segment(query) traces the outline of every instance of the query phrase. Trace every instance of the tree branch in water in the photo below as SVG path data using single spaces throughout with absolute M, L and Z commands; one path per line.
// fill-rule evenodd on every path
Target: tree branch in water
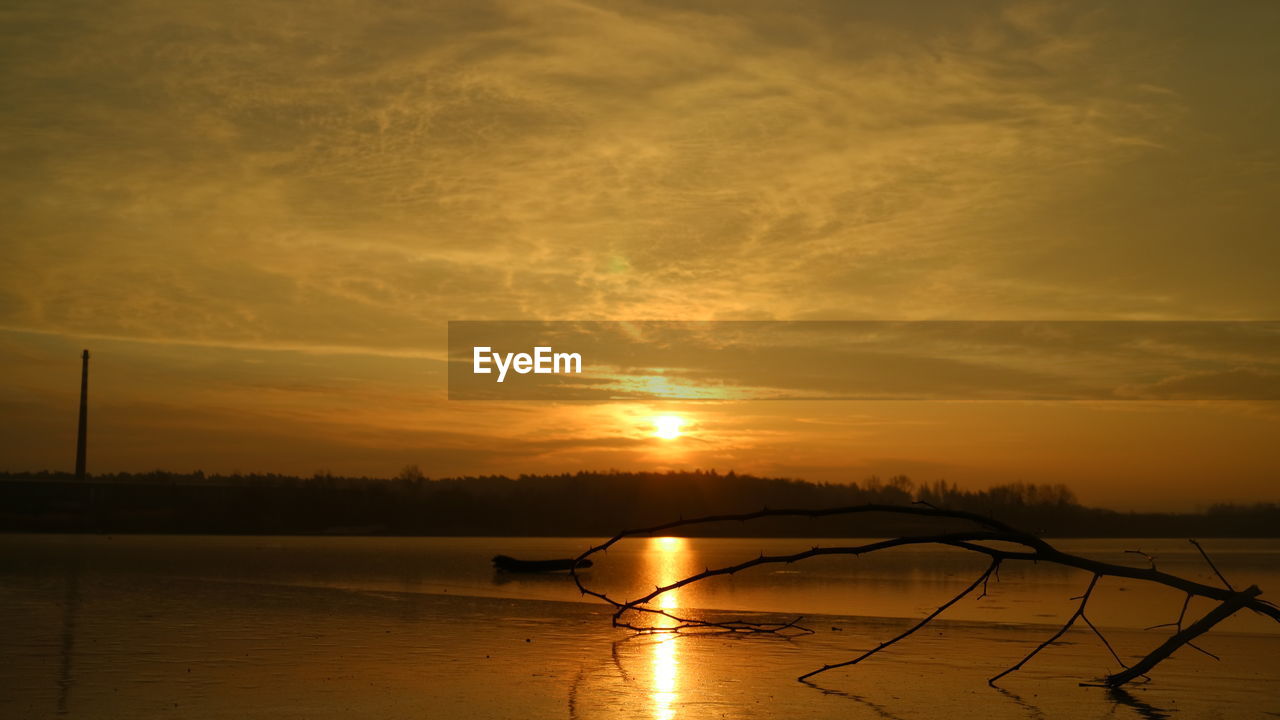
M 985 597 L 988 581 L 1006 561 L 1047 562 L 1092 573 L 1078 607 L 1061 628 L 1016 664 L 988 680 L 990 685 L 1019 669 L 1046 648 L 1058 641 L 1079 620 L 1083 620 L 1123 669 L 1097 681 L 1104 686 L 1119 687 L 1145 675 L 1183 645 L 1217 658 L 1191 641 L 1240 610 L 1248 609 L 1280 622 L 1280 608 L 1262 598 L 1256 585 L 1237 592 L 1197 541 L 1191 540 L 1225 587 L 1207 585 L 1158 570 L 1152 557 L 1137 551 L 1150 563 L 1148 569 L 1112 564 L 1062 552 L 1038 536 L 1014 528 L 994 518 L 970 512 L 944 509 L 923 502 L 913 505 L 868 504 L 824 509 L 764 509 L 750 513 L 717 515 L 678 520 L 649 527 L 623 531 L 578 555 L 571 573 L 579 591 L 613 606 L 612 625 L 641 633 L 702 632 L 721 633 L 765 633 L 790 636 L 814 632 L 800 624 L 802 617 L 785 623 L 764 623 L 738 619 L 720 620 L 686 617 L 652 605 L 663 594 L 713 577 L 728 576 L 759 566 L 796 563 L 815 557 L 835 555 L 857 556 L 898 547 L 933 545 L 954 548 L 986 556 L 990 563 L 968 586 L 904 632 L 853 659 L 822 666 L 797 678 L 802 681 L 829 670 L 855 665 L 912 635 L 980 586 Z M 732 565 L 711 568 L 654 589 L 635 599 L 621 601 L 587 586 L 577 571 L 584 561 L 628 538 L 654 536 L 690 526 L 729 521 L 746 522 L 769 517 L 827 517 L 865 513 L 882 513 L 970 523 L 973 529 L 926 535 L 903 536 L 850 546 L 817 546 L 793 554 L 761 555 Z M 1173 627 L 1175 633 L 1131 666 L 1126 665 L 1099 629 L 1087 618 L 1087 606 L 1101 578 L 1119 577 L 1166 586 L 1187 594 L 1177 621 L 1148 628 Z M 1217 605 L 1200 619 L 1184 627 L 1190 601 L 1197 597 L 1217 601 Z M 643 623 L 642 617 L 662 617 L 665 626 Z M 987 543 L 1002 543 L 1019 549 L 992 546 Z

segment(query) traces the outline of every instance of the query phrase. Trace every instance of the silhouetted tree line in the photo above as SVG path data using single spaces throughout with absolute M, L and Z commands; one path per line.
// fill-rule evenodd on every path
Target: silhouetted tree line
M 1280 535 L 1280 507 L 1273 503 L 1248 506 L 1220 505 L 1196 514 L 1128 513 L 1081 506 L 1067 486 L 1014 483 L 974 491 L 942 481 L 920 485 L 904 476 L 839 484 L 706 471 L 656 473 L 588 472 L 554 475 L 489 476 L 431 479 L 411 465 L 394 478 L 340 477 L 321 472 L 307 478 L 269 474 L 213 475 L 165 472 L 104 474 L 79 483 L 70 473 L 0 473 L 0 531 L 279 534 L 337 533 L 342 534 L 608 536 L 622 528 L 641 527 L 676 518 L 790 507 L 813 508 L 875 503 L 900 504 L 922 501 L 938 507 L 979 512 L 1049 537 L 1270 537 Z M 698 534 L 728 536 L 864 537 L 913 532 L 913 520 L 862 515 L 818 520 L 777 518 L 746 525 L 723 523 L 698 528 Z

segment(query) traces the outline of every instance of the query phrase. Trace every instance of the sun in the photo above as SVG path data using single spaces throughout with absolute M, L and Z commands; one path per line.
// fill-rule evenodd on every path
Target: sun
M 681 429 L 685 421 L 682 417 L 671 415 L 654 417 L 655 436 L 662 439 L 674 439 L 681 436 Z

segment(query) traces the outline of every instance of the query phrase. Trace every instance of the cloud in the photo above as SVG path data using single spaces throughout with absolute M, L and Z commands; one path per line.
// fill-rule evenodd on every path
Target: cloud
M 1253 368 L 1234 368 L 1223 371 L 1204 371 L 1168 377 L 1145 385 L 1127 386 L 1120 389 L 1123 394 L 1139 399 L 1210 400 L 1219 400 L 1223 399 L 1272 402 L 1280 400 L 1280 373 L 1263 371 Z
M 21 131 L 4 184 L 17 205 L 2 321 L 8 326 L 152 338 L 400 346 L 422 325 L 460 318 L 881 316 L 940 311 L 961 285 L 982 281 L 981 258 L 1011 251 L 1015 241 L 996 232 L 1059 183 L 1081 182 L 1162 142 L 1143 119 L 1166 116 L 1176 97 L 1139 92 L 1098 63 L 1109 39 L 1104 19 L 1036 3 L 995 13 L 961 13 L 952 27 L 832 4 L 801 16 L 761 6 L 747 12 L 624 3 L 382 5 L 372 9 L 327 2 L 302 13 L 285 3 L 144 7 L 127 3 L 93 14 L 35 4 L 11 15 L 10 28 L 34 36 L 10 51 L 6 124 Z
M 749 322 L 450 322 L 449 398 L 454 399 L 536 399 L 554 401 L 807 399 L 954 400 L 1071 400 L 1184 399 L 1194 383 L 1199 400 L 1275 399 L 1280 324 L 1264 322 Z M 577 353 L 581 359 L 579 373 L 508 374 L 500 384 L 495 374 L 472 373 L 473 350 L 482 346 L 503 357 L 540 347 L 552 348 L 546 353 Z M 1238 375 L 1248 369 L 1251 387 Z M 1234 380 L 1214 384 L 1207 377 Z

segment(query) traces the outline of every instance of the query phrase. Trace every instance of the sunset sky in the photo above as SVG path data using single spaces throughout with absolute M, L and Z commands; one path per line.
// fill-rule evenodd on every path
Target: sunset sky
M 974 487 L 1015 480 L 1068 483 L 1088 505 L 1184 510 L 1219 501 L 1280 501 L 1280 404 L 1273 402 L 850 401 L 846 400 L 518 402 L 448 400 L 446 323 L 451 320 L 1280 320 L 1280 4 L 1253 2 L 700 3 L 696 2 L 123 2 L 100 4 L 9 2 L 0 11 L 0 202 L 0 470 L 72 469 L 81 348 L 92 351 L 89 472 L 181 470 L 392 475 L 410 463 L 431 475 L 702 467 L 839 482 L 900 473 Z M 655 436 L 659 416 L 683 418 L 680 438 Z

